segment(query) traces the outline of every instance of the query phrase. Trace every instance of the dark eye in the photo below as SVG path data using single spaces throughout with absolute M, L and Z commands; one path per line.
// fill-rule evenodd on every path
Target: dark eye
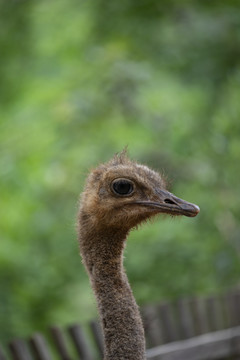
M 128 195 L 132 193 L 133 191 L 133 186 L 132 182 L 126 179 L 116 179 L 112 184 L 112 188 L 115 193 L 119 195 Z

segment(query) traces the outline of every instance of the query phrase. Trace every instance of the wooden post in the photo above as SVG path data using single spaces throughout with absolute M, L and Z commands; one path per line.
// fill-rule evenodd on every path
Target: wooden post
M 196 332 L 196 335 L 201 335 L 210 332 L 209 320 L 207 314 L 206 303 L 205 298 L 200 297 L 198 297 L 192 299 L 192 304 L 194 320 Z
M 68 349 L 63 331 L 58 327 L 56 326 L 52 326 L 50 329 L 51 334 L 54 344 L 56 347 L 56 349 L 61 359 L 62 360 L 71 360 L 73 359 L 68 350 Z
M 52 360 L 48 347 L 44 338 L 42 334 L 36 333 L 30 338 L 30 343 L 35 359 L 40 360 Z
M 0 347 L 0 360 L 6 360 L 6 358 L 3 351 L 1 345 Z
M 163 344 L 163 338 L 160 321 L 157 306 L 151 305 L 146 305 L 142 310 L 142 314 L 145 331 L 146 336 L 147 344 L 148 347 L 152 347 L 157 346 Z
M 174 341 L 181 339 L 180 338 L 178 331 L 178 327 L 176 321 L 176 314 L 174 314 L 174 310 L 172 304 L 165 302 L 167 303 L 161 303 L 159 306 L 160 317 L 162 326 L 162 330 L 163 342 L 166 343 Z
M 14 360 L 32 360 L 32 358 L 26 342 L 20 339 L 16 339 L 11 342 L 10 341 L 9 348 L 11 353 Z
M 224 329 L 224 323 L 223 310 L 221 304 L 220 299 L 218 295 L 213 295 L 215 296 L 211 296 L 207 297 L 206 301 L 207 309 L 207 313 L 209 321 L 210 327 L 210 331 L 215 331 Z
M 89 346 L 82 328 L 80 325 L 74 325 L 70 327 L 69 328 L 69 333 L 72 340 L 79 355 L 81 360 L 93 360 L 93 357 L 91 349 Z
M 179 318 L 180 338 L 183 339 L 189 338 L 195 336 L 196 334 L 193 321 L 193 315 L 190 306 L 190 300 L 188 299 L 181 299 L 177 302 L 177 306 Z
M 92 321 L 89 323 L 91 331 L 93 335 L 93 337 L 97 346 L 97 348 L 101 357 L 103 357 L 104 351 L 104 345 L 103 334 L 101 326 L 99 322 L 97 321 Z
M 236 326 L 239 325 L 239 320 L 240 314 L 239 316 L 240 309 L 239 311 L 240 304 L 238 303 L 239 299 L 239 295 L 234 293 L 235 292 L 230 292 L 223 296 L 223 299 L 224 305 L 227 321 L 227 326 L 230 327 Z

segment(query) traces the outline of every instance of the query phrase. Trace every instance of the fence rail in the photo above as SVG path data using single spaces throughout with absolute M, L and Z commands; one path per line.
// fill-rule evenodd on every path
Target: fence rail
M 147 351 L 147 359 L 152 360 L 187 360 L 185 359 L 197 360 L 208 359 L 206 360 L 219 359 L 225 359 L 234 358 L 240 359 L 240 327 L 235 327 L 237 328 L 232 328 L 202 335 L 193 338 L 172 343 L 164 345 L 151 349 Z
M 141 310 L 144 323 L 147 345 L 147 356 L 149 360 L 185 360 L 240 359 L 240 288 L 224 294 L 205 297 L 196 297 L 181 299 L 177 301 L 144 306 Z M 88 325 L 74 324 L 65 329 L 55 326 L 50 327 L 47 337 L 35 332 L 29 339 L 13 339 L 4 350 L 0 344 L 0 360 L 51 360 L 55 359 L 64 360 L 92 360 L 103 359 L 103 338 L 101 328 L 97 321 L 91 321 Z

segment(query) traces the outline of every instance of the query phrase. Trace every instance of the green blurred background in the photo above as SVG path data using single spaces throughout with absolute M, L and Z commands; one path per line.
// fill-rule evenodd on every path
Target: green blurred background
M 1 230 L 0 253 L 0 339 L 5 342 L 13 336 L 27 336 L 35 330 L 43 330 L 53 323 L 64 325 L 96 317 L 95 301 L 79 256 L 75 230 L 75 222 L 79 197 L 87 172 L 98 163 L 109 159 L 127 144 L 131 157 L 165 173 L 168 177 L 170 190 L 179 196 L 199 205 L 202 211 L 196 219 L 161 219 L 132 232 L 127 246 L 125 263 L 137 302 L 141 304 L 185 296 L 221 292 L 238 284 L 240 273 L 239 255 L 240 249 L 240 47 L 240 1 L 226 0 L 199 1 L 155 0 L 96 0 L 92 1 L 72 0 L 33 1 L 27 0 L 0 0 L 0 168 L 1 176 L 0 219 Z

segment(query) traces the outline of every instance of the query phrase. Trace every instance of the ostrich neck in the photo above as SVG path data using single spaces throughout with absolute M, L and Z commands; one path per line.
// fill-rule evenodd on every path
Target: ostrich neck
M 123 255 L 124 245 L 127 234 L 126 232 L 113 230 L 88 232 L 85 235 L 80 221 L 80 229 L 79 233 L 80 249 L 84 264 L 88 271 L 93 289 L 96 297 L 104 335 L 105 349 L 104 360 L 142 360 L 146 359 L 145 352 L 145 345 L 144 332 L 140 315 L 123 266 Z

